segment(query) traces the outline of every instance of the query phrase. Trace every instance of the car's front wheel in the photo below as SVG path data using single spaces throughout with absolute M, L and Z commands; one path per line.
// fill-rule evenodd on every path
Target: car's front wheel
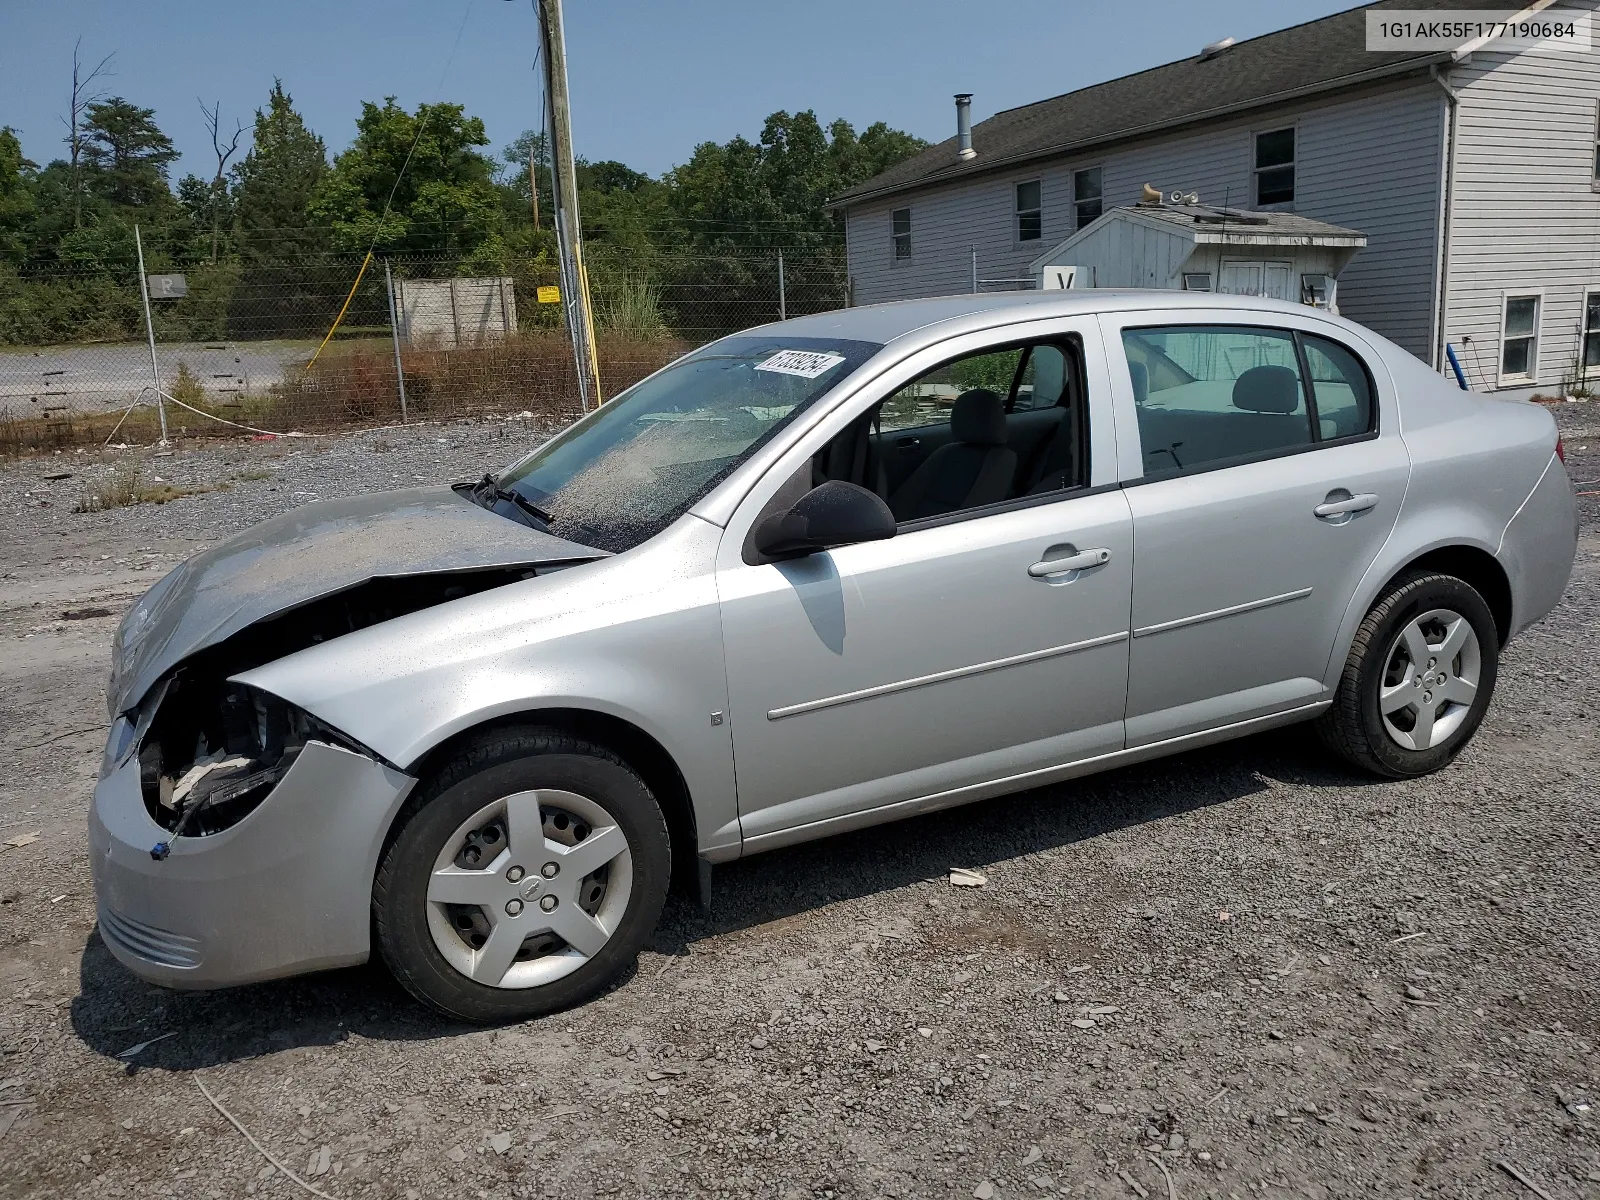
M 1324 743 L 1355 765 L 1390 778 L 1416 777 L 1442 768 L 1455 756 L 1476 731 L 1490 703 L 1497 674 L 1499 641 L 1492 613 L 1479 593 L 1458 577 L 1429 572 L 1403 577 L 1371 610 L 1357 631 L 1331 708 L 1317 720 Z
M 654 928 L 663 907 L 670 875 L 670 841 L 662 811 L 643 782 L 622 760 L 602 747 L 548 729 L 502 730 L 478 741 L 424 782 L 408 806 L 381 863 L 374 889 L 375 928 L 381 956 L 402 985 L 416 997 L 451 1016 L 479 1022 L 525 1019 L 585 1001 L 617 978 L 632 962 Z

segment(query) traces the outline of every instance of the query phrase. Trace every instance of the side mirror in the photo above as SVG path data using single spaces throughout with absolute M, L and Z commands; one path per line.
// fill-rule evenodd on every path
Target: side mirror
M 754 531 L 754 547 L 768 560 L 794 559 L 831 547 L 890 538 L 897 532 L 895 518 L 883 500 L 867 489 L 844 481 L 830 480 L 811 490 L 786 512 L 767 517 Z

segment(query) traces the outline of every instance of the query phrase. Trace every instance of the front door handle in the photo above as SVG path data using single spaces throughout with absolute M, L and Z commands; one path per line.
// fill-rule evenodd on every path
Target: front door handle
M 1347 498 L 1325 502 L 1316 506 L 1313 511 L 1318 518 L 1327 519 L 1356 514 L 1371 509 L 1377 505 L 1379 498 L 1376 494 L 1368 493 L 1352 495 Z
M 1093 548 L 1062 558 L 1037 562 L 1028 568 L 1028 575 L 1034 578 L 1045 578 L 1074 571 L 1079 571 L 1102 565 L 1108 562 L 1111 556 L 1108 548 Z

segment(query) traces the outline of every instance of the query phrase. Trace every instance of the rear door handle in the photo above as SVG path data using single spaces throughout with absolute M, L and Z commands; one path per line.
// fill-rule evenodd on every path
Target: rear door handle
M 1316 506 L 1313 511 L 1316 516 L 1324 519 L 1353 514 L 1369 510 L 1377 505 L 1379 498 L 1376 494 L 1368 493 L 1353 495 L 1345 499 L 1325 502 Z
M 1045 578 L 1074 571 L 1083 570 L 1106 564 L 1111 556 L 1108 548 L 1093 548 L 1062 558 L 1037 562 L 1028 568 L 1028 574 L 1034 578 Z

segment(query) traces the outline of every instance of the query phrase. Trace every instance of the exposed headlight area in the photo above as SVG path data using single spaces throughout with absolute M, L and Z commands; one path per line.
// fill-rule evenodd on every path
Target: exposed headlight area
M 239 823 L 264 801 L 310 740 L 369 753 L 306 711 L 261 690 L 181 668 L 151 698 L 155 709 L 138 741 L 140 783 L 145 805 L 154 821 L 175 836 L 202 837 L 216 834 Z

